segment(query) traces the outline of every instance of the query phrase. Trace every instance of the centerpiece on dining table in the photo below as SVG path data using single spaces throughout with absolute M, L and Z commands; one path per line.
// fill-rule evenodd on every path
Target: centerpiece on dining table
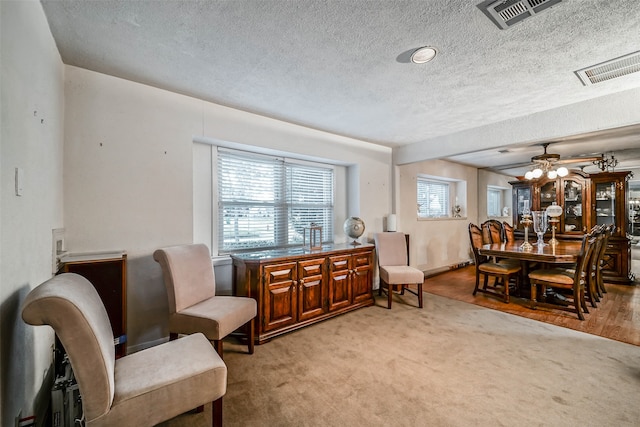
M 543 238 L 548 226 L 548 221 L 547 210 L 541 211 L 532 211 L 533 224 L 533 228 L 538 238 L 537 242 L 535 244 L 539 249 L 547 245 L 544 242 Z
M 522 218 L 521 223 L 524 227 L 524 241 L 520 247 L 524 251 L 531 251 L 533 248 L 532 244 L 528 240 L 528 230 L 530 225 L 532 224 L 531 213 L 529 205 L 529 200 L 524 200 L 524 203 L 522 213 Z

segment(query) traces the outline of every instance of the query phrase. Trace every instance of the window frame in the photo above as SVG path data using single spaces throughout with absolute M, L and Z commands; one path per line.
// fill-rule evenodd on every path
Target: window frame
M 440 178 L 435 178 L 430 176 L 418 175 L 416 181 L 416 189 L 417 215 L 418 219 L 434 219 L 449 218 L 452 216 L 451 211 L 452 206 L 451 201 L 452 193 L 455 193 L 455 189 L 452 188 L 452 181 Z M 434 215 L 429 213 L 432 202 L 424 200 L 428 197 L 430 200 L 433 193 L 427 191 L 426 197 L 422 197 L 423 201 L 421 199 L 421 185 L 434 186 L 440 186 L 444 189 L 444 194 L 441 193 L 444 205 L 439 210 L 440 214 Z M 424 206 L 429 203 L 423 215 Z M 434 202 L 440 203 L 438 199 Z
M 302 210 L 304 217 L 305 203 L 299 202 L 306 197 L 315 201 L 308 204 L 308 216 L 321 215 L 322 243 L 333 243 L 336 209 L 336 173 L 334 165 L 316 161 L 310 161 L 218 146 L 215 183 L 215 202 L 217 238 L 216 245 L 219 254 L 227 254 L 302 246 L 304 231 L 311 223 L 301 226 L 292 225 L 292 211 Z M 240 201 L 228 199 L 223 187 L 224 179 L 222 175 L 227 167 L 222 162 L 228 161 L 231 156 L 237 161 L 252 162 L 271 165 L 279 170 L 272 182 L 258 183 L 273 187 L 273 201 L 244 200 Z M 271 220 L 273 239 L 265 238 L 265 229 L 251 229 L 250 218 L 246 222 L 246 232 L 260 235 L 253 242 L 264 242 L 253 246 L 250 239 L 233 246 L 228 244 L 229 230 L 225 231 L 225 212 L 241 205 L 246 209 L 264 207 L 272 209 L 271 215 L 264 213 Z M 322 181 L 321 202 L 318 203 L 317 190 L 310 191 L 306 194 L 298 194 L 299 198 L 292 198 L 291 185 L 288 181 L 291 171 L 299 172 L 317 171 L 318 177 L 311 176 L 312 182 L 316 178 Z M 248 182 L 244 182 L 238 187 L 242 193 L 243 186 L 249 188 Z M 241 178 L 248 180 L 251 173 L 250 171 Z

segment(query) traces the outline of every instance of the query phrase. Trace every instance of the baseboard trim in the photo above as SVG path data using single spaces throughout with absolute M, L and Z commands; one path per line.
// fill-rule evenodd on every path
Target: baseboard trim
M 423 271 L 425 278 L 429 278 L 440 274 L 458 269 L 463 268 L 469 265 L 473 264 L 473 261 L 469 259 L 461 262 L 429 270 Z

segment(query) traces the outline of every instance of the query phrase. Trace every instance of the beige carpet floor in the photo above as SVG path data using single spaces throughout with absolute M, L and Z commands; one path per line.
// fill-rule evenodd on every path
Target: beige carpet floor
M 254 355 L 244 354 L 246 347 L 226 342 L 225 359 L 229 372 L 227 393 L 224 399 L 224 421 L 226 426 L 614 426 L 640 426 L 640 347 L 425 293 L 425 307 L 421 310 L 414 307 L 415 297 L 408 294 L 405 305 L 395 300 L 392 310 L 383 309 L 384 299 L 378 299 L 377 306 L 361 309 L 280 337 L 257 347 Z M 165 426 L 209 426 L 210 407 L 204 413 L 180 417 Z

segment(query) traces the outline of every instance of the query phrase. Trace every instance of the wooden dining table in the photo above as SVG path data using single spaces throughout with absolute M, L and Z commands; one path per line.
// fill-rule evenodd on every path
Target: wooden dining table
M 516 294 L 522 297 L 530 297 L 530 288 L 528 278 L 531 263 L 546 264 L 568 264 L 575 263 L 581 248 L 582 240 L 574 241 L 560 241 L 553 245 L 547 244 L 541 247 L 533 245 L 532 249 L 522 249 L 523 241 L 516 241 L 513 243 L 502 243 L 486 244 L 477 250 L 480 255 L 502 259 L 506 258 L 520 260 L 522 267 L 522 279 L 520 282 L 520 289 L 517 289 Z M 549 288 L 549 298 L 561 298 Z
M 547 243 L 545 246 L 539 247 L 534 245 L 532 249 L 527 250 L 522 248 L 523 241 L 517 241 L 513 243 L 502 243 L 486 244 L 477 250 L 480 255 L 499 258 L 505 258 L 553 264 L 562 263 L 575 263 L 581 247 L 581 240 L 575 241 L 560 241 L 556 244 L 552 245 Z

